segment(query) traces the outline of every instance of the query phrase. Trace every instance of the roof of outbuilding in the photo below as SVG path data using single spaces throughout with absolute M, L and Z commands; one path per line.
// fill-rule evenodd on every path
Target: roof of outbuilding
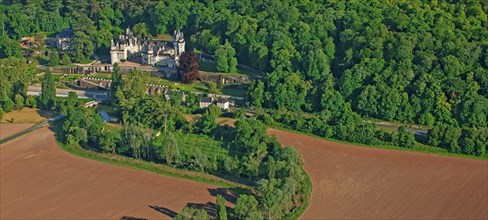
M 229 102 L 231 101 L 225 98 L 222 98 L 220 99 L 216 102 L 221 103 L 223 103 L 221 104 L 228 102 Z
M 211 103 L 213 101 L 211 97 L 205 97 L 199 102 L 204 102 Z
M 58 35 L 58 38 L 70 38 L 74 37 L 74 33 L 72 29 L 68 28 L 63 29 Z

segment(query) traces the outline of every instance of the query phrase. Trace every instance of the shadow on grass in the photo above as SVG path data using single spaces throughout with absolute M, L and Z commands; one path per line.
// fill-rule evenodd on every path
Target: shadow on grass
M 51 118 L 55 117 L 60 114 L 59 112 L 55 111 L 46 110 L 36 109 L 36 112 L 42 117 L 47 118 Z

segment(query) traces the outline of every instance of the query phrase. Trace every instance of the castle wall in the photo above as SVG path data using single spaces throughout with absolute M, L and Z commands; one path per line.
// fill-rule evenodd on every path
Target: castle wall
M 168 56 L 156 56 L 154 57 L 153 58 L 153 62 L 151 63 L 157 64 L 155 65 L 161 66 L 173 68 L 175 67 L 175 61 L 172 57 Z

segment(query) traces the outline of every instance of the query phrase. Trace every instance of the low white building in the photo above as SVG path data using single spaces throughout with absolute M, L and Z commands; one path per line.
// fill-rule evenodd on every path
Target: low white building
M 217 102 L 217 107 L 218 107 L 225 110 L 229 109 L 230 105 L 230 101 L 227 99 L 219 99 Z
M 226 98 L 215 98 L 212 96 L 208 97 L 204 97 L 199 103 L 199 107 L 202 108 L 206 108 L 213 104 L 214 104 L 219 108 L 224 110 L 228 110 L 230 107 L 235 105 L 235 104 L 234 100 Z
M 210 106 L 212 103 L 213 105 L 213 97 L 206 97 L 202 99 L 199 103 L 199 107 L 202 108 L 206 108 Z

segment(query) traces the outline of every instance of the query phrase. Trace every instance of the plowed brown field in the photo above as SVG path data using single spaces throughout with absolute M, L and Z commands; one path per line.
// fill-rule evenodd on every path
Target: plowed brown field
M 144 171 L 110 165 L 74 156 L 61 150 L 57 145 L 52 132 L 46 127 L 0 145 L 0 219 L 119 219 L 125 216 L 156 219 L 167 218 L 189 203 L 195 207 L 208 208 L 215 202 L 215 192 L 226 191 L 215 186 L 156 174 Z
M 309 207 L 302 216 L 303 219 L 488 219 L 488 161 L 483 161 L 399 151 L 360 147 L 332 142 L 284 131 L 269 129 L 284 145 L 291 145 L 298 149 L 304 157 L 305 169 L 313 181 L 312 195 Z M 208 208 L 215 200 L 215 192 L 222 190 L 214 186 L 106 164 L 74 156 L 59 149 L 51 131 L 46 127 L 0 145 L 0 219 L 117 219 L 125 216 L 149 218 L 167 218 L 189 203 L 200 208 Z
M 360 147 L 323 140 L 311 137 L 278 130 L 270 129 L 270 133 L 276 135 L 283 144 L 294 146 L 304 157 L 304 168 L 312 179 L 313 187 L 310 205 L 301 218 L 306 219 L 488 219 L 488 161 L 484 161 L 400 151 Z
M 35 125 L 35 123 L 0 123 L 0 139 L 2 139 L 19 132 L 29 128 Z

